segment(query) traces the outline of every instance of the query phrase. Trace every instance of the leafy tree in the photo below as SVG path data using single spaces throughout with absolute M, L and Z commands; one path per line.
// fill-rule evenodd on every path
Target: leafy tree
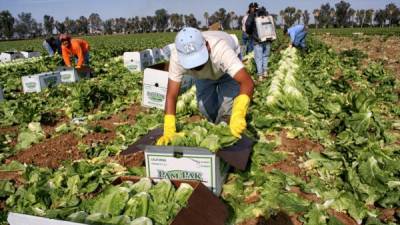
M 114 31 L 118 33 L 125 33 L 127 26 L 127 22 L 125 18 L 121 17 L 120 18 L 116 18 L 113 20 L 114 26 Z
M 71 34 L 76 34 L 78 29 L 77 30 L 76 22 L 68 17 L 66 17 L 63 23 L 64 23 L 65 28 L 65 32 Z
M 370 27 L 372 24 L 372 22 L 374 11 L 373 9 L 368 9 L 367 11 L 366 9 L 365 16 L 365 24 L 368 24 Z
M 100 14 L 95 13 L 91 13 L 93 14 L 90 14 L 88 19 L 89 25 L 89 32 L 92 33 L 97 32 L 101 30 L 102 21 L 99 15 Z
M 17 25 L 15 26 L 15 30 L 19 37 L 30 37 L 32 33 L 33 29 L 33 25 L 36 21 L 32 18 L 32 14 L 31 13 L 27 13 L 23 12 L 19 14 L 18 15 Z
M 190 15 L 184 15 L 185 22 L 186 26 L 188 26 L 198 28 L 198 27 L 200 23 L 200 21 L 199 23 L 193 14 L 188 14 Z
M 112 34 L 113 32 L 113 21 L 112 19 L 108 19 L 103 22 L 104 32 L 106 34 Z
M 51 35 L 53 34 L 54 26 L 55 28 L 55 21 L 53 17 L 48 15 L 44 15 L 43 21 L 44 23 L 44 28 L 46 32 L 46 34 Z
M 335 10 L 332 8 L 331 7 L 329 3 L 327 3 L 322 5 L 318 11 L 318 22 L 319 26 L 324 27 L 322 28 L 327 28 L 328 26 L 333 24 L 335 17 Z
M 13 27 L 15 20 L 11 13 L 7 10 L 5 10 L 0 12 L 0 37 L 3 36 L 9 38 L 11 38 L 13 35 L 14 31 L 14 27 Z
M 313 14 L 315 22 L 315 27 L 318 28 L 318 26 L 320 23 L 320 11 L 319 9 L 315 9 L 313 12 Z
M 298 18 L 297 12 L 295 7 L 288 7 L 286 8 L 280 12 L 280 14 L 285 25 L 289 26 L 289 27 L 293 25 L 298 19 L 297 16 Z
M 157 31 L 160 32 L 164 31 L 168 28 L 168 24 L 169 16 L 166 10 L 164 9 L 159 9 L 155 11 L 155 26 Z
M 33 37 L 35 37 L 42 36 L 43 32 L 44 28 L 43 30 L 43 25 L 42 23 L 38 23 L 35 21 L 33 21 L 31 29 L 32 29 L 30 33 L 32 34 L 29 34 Z
M 295 14 L 295 19 L 297 20 L 297 24 L 300 24 L 301 22 L 302 14 L 302 10 L 298 9 Z
M 55 22 L 55 27 L 59 34 L 60 33 L 65 33 L 66 31 L 66 29 L 65 24 L 58 21 Z
M 386 5 L 385 9 L 387 20 L 389 21 L 389 25 L 391 26 L 395 24 L 398 24 L 400 20 L 400 9 L 393 3 L 389 3 L 391 4 Z
M 348 24 L 351 17 L 351 11 L 352 13 L 350 6 L 351 6 L 350 3 L 348 3 L 344 1 L 340 1 L 339 3 L 335 4 L 336 10 L 336 24 L 341 27 L 345 27 Z
M 87 18 L 83 16 L 81 16 L 77 21 L 76 19 L 76 23 L 77 33 L 79 33 L 88 34 L 89 32 L 89 22 Z
M 304 25 L 308 26 L 310 19 L 310 12 L 309 14 L 308 10 L 305 10 L 302 15 Z
M 366 10 L 360 9 L 362 10 L 357 10 L 356 13 L 356 20 L 358 24 L 358 26 L 363 27 L 363 26 L 365 22 L 366 14 Z
M 385 25 L 386 19 L 387 18 L 386 11 L 381 9 L 379 10 L 377 10 L 375 14 L 375 18 L 374 19 L 377 24 L 382 27 Z
M 351 27 L 355 26 L 354 25 L 354 19 L 356 11 L 354 9 L 350 8 L 348 12 L 348 20 L 347 24 L 350 24 Z
M 173 13 L 172 15 L 171 13 L 170 20 L 171 28 L 175 31 L 181 30 L 184 25 L 183 19 L 182 15 L 176 14 L 178 13 Z
M 209 25 L 209 24 L 208 20 L 209 16 L 208 12 L 204 12 L 203 16 L 205 20 L 205 26 L 208 27 Z

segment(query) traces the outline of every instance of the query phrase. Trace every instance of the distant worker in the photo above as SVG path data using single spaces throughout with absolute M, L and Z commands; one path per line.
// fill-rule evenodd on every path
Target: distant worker
M 300 48 L 304 50 L 306 49 L 306 42 L 307 30 L 305 26 L 301 24 L 297 25 L 296 25 L 289 28 L 285 26 L 283 31 L 286 36 L 287 34 L 290 38 L 290 42 L 289 46 L 292 47 Z
M 195 78 L 196 92 L 199 110 L 210 122 L 217 123 L 224 121 L 226 116 L 230 116 L 230 120 L 229 125 L 232 135 L 239 137 L 246 128 L 246 115 L 254 89 L 254 84 L 252 79 L 245 69 L 243 64 L 239 58 L 240 52 L 240 47 L 230 35 L 221 31 L 209 31 L 201 32 L 195 28 L 187 27 L 181 30 L 177 35 L 175 39 L 175 48 L 172 50 L 169 67 L 169 77 L 167 91 L 164 122 L 164 132 L 162 137 L 157 141 L 157 145 L 168 145 L 176 133 L 176 104 L 182 79 L 184 74 L 192 75 Z
M 83 65 L 88 66 L 89 66 L 89 50 L 90 48 L 88 42 L 82 39 L 73 38 L 72 40 L 69 35 L 65 34 L 61 34 L 60 36 L 60 40 L 62 45 L 62 54 L 64 62 L 66 66 L 70 67 L 72 66 L 70 58 L 71 56 L 75 58 L 75 68 L 77 69 L 81 69 Z
M 46 50 L 50 56 L 54 56 L 56 52 L 57 53 L 60 55 L 62 54 L 61 51 L 62 53 L 61 45 L 61 41 L 57 38 L 53 37 L 49 37 L 43 41 L 43 46 Z
M 262 17 L 267 17 L 267 12 L 265 8 L 258 9 L 258 4 L 254 2 L 249 5 L 250 13 L 246 22 L 246 30 L 250 37 L 254 42 L 254 57 L 256 65 L 258 80 L 261 81 L 268 76 L 268 64 L 271 48 L 272 40 L 268 39 L 262 39 L 259 34 L 260 29 L 257 25 L 257 18 Z
M 245 53 L 244 51 L 243 55 L 246 55 L 252 51 L 253 51 L 253 39 L 250 38 L 246 31 L 246 23 L 248 16 L 250 12 L 250 6 L 249 8 L 242 20 L 242 42 L 245 48 Z

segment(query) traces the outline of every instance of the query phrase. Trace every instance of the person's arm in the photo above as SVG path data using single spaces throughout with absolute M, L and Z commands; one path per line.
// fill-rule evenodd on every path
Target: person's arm
M 254 83 L 252 79 L 245 69 L 241 68 L 236 74 L 233 78 L 239 83 L 240 87 L 239 95 L 235 98 L 233 104 L 232 108 L 232 112 L 229 125 L 232 135 L 240 139 L 242 133 L 246 129 L 247 125 L 245 117 L 246 117 L 247 112 L 254 90 Z
M 251 99 L 254 91 L 254 83 L 251 77 L 245 69 L 244 67 L 237 72 L 233 78 L 235 80 L 239 83 L 240 88 L 239 95 L 245 94 L 246 95 Z
M 82 64 L 83 66 L 84 60 L 84 56 L 82 48 L 79 43 L 77 43 L 74 50 L 75 50 L 76 56 L 77 54 L 78 59 L 76 67 L 79 68 L 81 68 Z
M 67 67 L 71 67 L 70 56 L 66 47 L 62 46 L 62 55 L 64 62 Z
M 176 104 L 179 93 L 181 82 L 174 81 L 170 79 L 168 81 L 167 95 L 166 97 L 165 114 L 168 115 L 175 115 L 176 113 Z

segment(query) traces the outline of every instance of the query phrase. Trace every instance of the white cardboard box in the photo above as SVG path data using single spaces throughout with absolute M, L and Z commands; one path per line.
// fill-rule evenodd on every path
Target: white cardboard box
M 10 212 L 8 215 L 8 219 L 7 220 L 10 225 L 82 225 L 84 224 L 66 221 L 51 219 L 23 214 L 15 213 Z
M 255 20 L 256 25 L 258 34 L 259 38 L 260 36 L 261 41 L 272 40 L 276 40 L 276 36 L 275 25 L 274 20 L 272 16 L 264 16 L 260 17 L 257 17 Z
M 169 61 L 169 60 L 171 53 L 175 47 L 175 45 L 176 44 L 172 43 L 167 45 L 161 49 L 161 52 L 164 58 L 164 59 Z
M 34 51 L 20 51 L 20 52 L 23 57 L 23 58 L 27 58 L 38 57 L 40 56 L 40 52 Z
M 0 55 L 0 62 L 9 62 L 16 59 L 21 58 L 22 58 L 22 55 L 18 52 L 13 52 L 9 51 L 11 52 L 2 52 Z
M 43 73 L 34 75 L 24 76 L 22 78 L 23 89 L 24 93 L 39 92 L 46 88 L 51 87 L 58 85 L 61 81 L 60 73 L 58 72 L 46 72 L 48 73 Z
M 160 63 L 145 69 L 144 72 L 143 82 L 142 101 L 142 105 L 146 107 L 155 107 L 164 110 L 165 106 L 167 89 L 168 85 L 168 63 Z M 193 79 L 191 76 L 185 75 L 181 83 L 181 92 L 188 90 L 193 84 Z
M 3 101 L 4 99 L 4 93 L 2 88 L 0 88 L 0 101 Z
M 145 153 L 146 176 L 156 180 L 161 179 L 188 180 L 199 180 L 215 194 L 218 195 L 222 192 L 222 185 L 224 184 L 227 173 L 229 169 L 229 165 L 207 149 L 202 148 L 167 146 L 146 146 Z
M 59 67 L 58 70 L 60 74 L 60 77 L 61 83 L 71 83 L 79 81 L 80 78 L 77 71 L 73 68 Z
M 152 62 L 151 53 L 147 51 L 143 51 L 141 52 L 125 52 L 123 55 L 124 66 L 130 71 L 132 72 L 135 71 L 142 71 L 147 67 L 152 64 Z

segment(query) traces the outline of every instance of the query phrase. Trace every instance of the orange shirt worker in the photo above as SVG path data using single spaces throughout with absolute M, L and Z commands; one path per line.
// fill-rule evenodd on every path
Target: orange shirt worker
M 88 42 L 82 39 L 75 39 L 77 38 L 72 39 L 69 35 L 65 34 L 61 34 L 60 36 L 60 40 L 62 45 L 62 54 L 64 62 L 66 66 L 71 67 L 71 63 L 70 58 L 72 55 L 75 59 L 75 67 L 76 69 L 80 69 L 84 64 L 88 66 L 89 64 L 89 50 L 90 48 Z

